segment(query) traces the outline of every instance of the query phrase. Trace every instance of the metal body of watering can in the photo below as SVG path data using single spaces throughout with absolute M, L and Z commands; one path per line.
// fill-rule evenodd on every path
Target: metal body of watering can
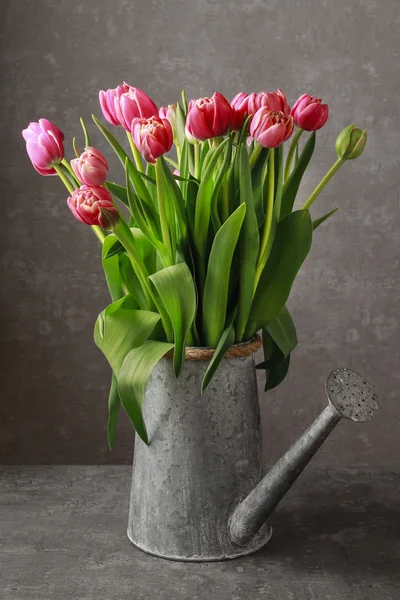
M 223 359 L 211 384 L 202 396 L 199 390 L 208 362 L 187 360 L 180 376 L 175 378 L 170 358 L 161 359 L 148 382 L 144 407 L 144 418 L 148 429 L 149 446 L 136 437 L 128 531 L 128 537 L 134 545 L 148 553 L 165 558 L 185 561 L 206 561 L 233 558 L 256 551 L 269 540 L 272 532 L 267 520 L 269 515 L 341 418 L 363 421 L 369 420 L 377 407 L 371 388 L 359 375 L 345 369 L 334 371 L 327 381 L 329 405 L 303 435 L 265 476 L 263 467 L 260 417 L 254 359 L 250 356 Z

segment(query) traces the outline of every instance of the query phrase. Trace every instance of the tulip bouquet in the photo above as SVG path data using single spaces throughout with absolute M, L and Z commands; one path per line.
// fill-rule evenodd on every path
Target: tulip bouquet
M 82 154 L 73 140 L 76 159 L 65 159 L 62 132 L 46 118 L 30 124 L 23 132 L 29 157 L 40 175 L 58 175 L 69 191 L 68 206 L 77 220 L 91 227 L 101 243 L 102 263 L 112 302 L 98 317 L 93 337 L 113 369 L 109 402 L 108 438 L 112 448 L 121 403 L 144 442 L 148 440 L 141 409 L 148 379 L 156 363 L 169 352 L 171 356 L 177 378 L 184 365 L 186 345 L 216 349 L 205 373 L 202 392 L 207 388 L 224 354 L 232 345 L 247 343 L 261 330 L 265 359 L 259 367 L 266 370 L 266 391 L 281 383 L 289 368 L 290 354 L 298 342 L 293 321 L 285 305 L 297 273 L 311 248 L 313 231 L 338 209 L 312 221 L 309 209 L 330 179 L 345 161 L 362 155 L 367 133 L 350 124 L 336 139 L 337 159 L 299 210 L 293 208 L 302 178 L 314 152 L 316 133 L 328 120 L 328 106 L 319 99 L 304 93 L 290 109 L 284 92 L 238 93 L 230 104 L 221 93 L 188 102 L 183 92 L 181 102 L 160 109 L 143 91 L 125 84 L 99 93 L 101 110 L 108 123 L 126 130 L 128 144 L 127 151 L 96 117 L 92 118 L 125 168 L 125 179 L 117 183 L 108 178 L 108 160 L 91 144 L 86 124 L 81 120 L 86 146 Z

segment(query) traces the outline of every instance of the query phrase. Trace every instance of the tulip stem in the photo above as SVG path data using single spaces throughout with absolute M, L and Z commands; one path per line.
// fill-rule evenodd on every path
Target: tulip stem
M 266 211 L 264 227 L 261 242 L 256 268 L 255 278 L 254 293 L 255 294 L 261 275 L 267 261 L 268 256 L 267 252 L 268 246 L 268 242 L 271 231 L 273 218 L 274 208 L 275 176 L 274 151 L 275 150 L 271 149 L 268 156 L 268 171 L 267 176 L 268 180 L 267 199 Z
M 138 171 L 144 173 L 144 171 L 141 154 L 138 149 L 132 138 L 132 137 L 131 133 L 127 131 L 126 133 L 135 163 L 136 167 Z
M 72 185 L 72 184 L 68 179 L 65 174 L 62 167 L 58 164 L 54 164 L 53 166 L 62 181 L 67 189 L 71 194 L 73 193 L 75 189 Z
M 165 155 L 164 156 L 165 160 L 176 169 L 179 169 L 179 165 L 178 162 L 169 157 Z
M 254 148 L 251 154 L 249 164 L 250 162 L 250 168 L 252 168 L 255 164 L 263 148 L 262 144 L 256 143 Z
M 298 146 L 299 139 L 302 134 L 304 130 L 300 128 L 298 128 L 292 140 L 288 153 L 285 166 L 284 177 L 284 181 L 286 182 L 290 175 L 291 169 L 292 160 Z
M 74 188 L 71 183 L 66 176 L 61 165 L 55 164 L 54 168 L 70 194 L 74 193 Z M 106 236 L 103 230 L 99 226 L 95 225 L 91 227 L 95 234 L 97 236 L 101 243 L 103 243 Z
M 169 257 L 168 257 L 171 266 L 173 263 L 171 240 L 168 225 L 167 214 L 165 202 L 164 183 L 164 176 L 162 162 L 159 157 L 156 161 L 155 169 L 156 175 L 156 183 L 158 204 L 162 236 L 164 245 L 169 249 Z
M 69 162 L 64 158 L 61 162 L 62 162 L 62 164 L 69 172 L 73 179 L 76 183 L 78 187 L 81 185 L 76 176 Z
M 195 145 L 194 143 L 194 174 L 193 174 L 196 179 L 198 179 L 200 174 L 199 172 L 200 160 L 200 143 L 196 143 Z
M 325 175 L 320 182 L 316 187 L 302 207 L 303 211 L 309 209 L 318 196 L 328 183 L 333 176 L 338 170 L 345 161 L 346 160 L 342 158 L 338 158 L 337 160 Z

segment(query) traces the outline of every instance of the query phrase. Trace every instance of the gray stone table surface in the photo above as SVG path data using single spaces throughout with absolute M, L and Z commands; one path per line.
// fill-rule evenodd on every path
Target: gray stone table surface
M 165 561 L 148 556 L 133 548 L 126 537 L 130 469 L 125 466 L 104 466 L 2 467 L 0 471 L 0 594 L 1 600 L 177 600 L 399 600 L 400 594 L 400 471 L 357 469 L 331 470 L 309 467 L 275 512 L 273 519 L 274 535 L 268 546 L 252 556 L 222 563 L 187 564 Z

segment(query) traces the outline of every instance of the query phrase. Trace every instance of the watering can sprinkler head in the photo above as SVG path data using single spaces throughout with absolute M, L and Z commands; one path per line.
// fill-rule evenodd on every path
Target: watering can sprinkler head
M 326 381 L 326 388 L 329 404 L 297 441 L 293 444 L 242 502 L 235 509 L 229 520 L 229 533 L 231 541 L 239 546 L 244 546 L 251 540 L 260 529 L 274 509 L 312 458 L 339 421 L 343 418 L 357 422 L 365 422 L 370 421 L 378 408 L 376 397 L 369 383 L 360 375 L 346 368 L 339 368 L 330 373 Z
M 339 416 L 356 422 L 366 422 L 371 420 L 378 408 L 376 397 L 369 383 L 361 376 L 355 372 L 345 368 L 340 368 L 331 372 L 326 381 L 326 391 L 328 398 L 330 407 L 337 412 Z

